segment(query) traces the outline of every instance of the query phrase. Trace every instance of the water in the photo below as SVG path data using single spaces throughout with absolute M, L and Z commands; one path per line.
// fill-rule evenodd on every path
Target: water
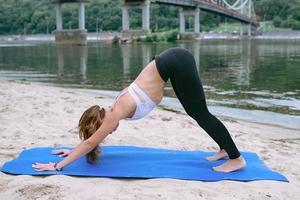
M 154 55 L 170 47 L 178 46 L 187 48 L 194 54 L 200 76 L 203 82 L 210 109 L 218 115 L 231 116 L 243 119 L 287 126 L 291 128 L 300 128 L 300 42 L 290 41 L 284 41 L 278 42 L 246 40 L 242 41 L 210 41 L 155 44 L 114 44 L 103 42 L 91 42 L 86 46 L 68 46 L 60 47 L 51 42 L 0 42 L 0 79 L 33 81 L 49 83 L 63 86 L 118 91 L 130 84 Z M 170 84 L 166 85 L 165 96 L 171 97 L 175 96 Z M 163 104 L 174 106 L 179 105 L 177 100 L 164 100 Z

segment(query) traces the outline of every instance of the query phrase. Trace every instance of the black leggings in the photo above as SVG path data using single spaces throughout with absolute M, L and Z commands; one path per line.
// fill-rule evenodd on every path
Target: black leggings
M 203 88 L 197 72 L 195 61 L 193 56 L 190 52 L 185 49 L 181 48 L 172 48 L 167 50 L 166 50 L 160 54 L 155 56 L 155 60 L 158 71 L 163 80 L 167 82 L 169 78 L 176 94 L 176 95 L 187 113 L 190 116 L 197 121 L 198 124 L 212 137 L 215 142 L 219 145 L 220 149 L 224 149 L 228 154 L 230 159 L 238 158 L 240 154 L 228 131 L 221 121 L 220 121 L 214 116 L 209 112 L 207 107 Z

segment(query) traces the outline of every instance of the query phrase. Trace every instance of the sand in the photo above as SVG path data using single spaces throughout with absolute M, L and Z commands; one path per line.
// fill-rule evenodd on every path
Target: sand
M 145 200 L 152 199 L 220 199 L 224 200 L 229 199 L 300 199 L 300 130 L 289 129 L 281 127 L 248 122 L 225 118 L 220 118 L 228 129 L 240 150 L 256 152 L 270 168 L 283 174 L 289 179 L 289 183 L 274 181 L 255 181 L 249 182 L 227 181 L 211 182 L 189 181 L 170 179 L 127 180 L 123 179 L 75 177 L 61 175 L 42 177 L 36 177 L 25 175 L 16 176 L 0 173 L 0 200 L 19 199 L 109 199 L 141 199 Z M 107 106 L 114 101 L 109 95 L 100 95 L 96 93 L 89 93 L 76 89 L 70 89 L 25 82 L 0 81 L 0 166 L 14 158 L 24 149 L 33 147 L 50 146 L 74 146 L 78 144 L 79 140 L 76 130 L 76 125 L 83 111 L 90 106 L 96 104 Z M 121 121 L 118 130 L 106 139 L 102 144 L 109 145 L 129 145 L 166 148 L 182 150 L 196 150 L 213 151 L 217 150 L 217 146 L 207 134 L 190 118 L 184 114 L 177 114 L 157 107 L 148 117 L 138 121 Z

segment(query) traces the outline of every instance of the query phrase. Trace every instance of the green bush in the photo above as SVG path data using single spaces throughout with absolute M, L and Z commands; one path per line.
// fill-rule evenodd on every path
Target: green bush
M 150 35 L 146 35 L 143 39 L 142 37 L 142 41 L 145 42 L 153 42 L 152 36 Z
M 273 25 L 276 27 L 280 27 L 282 23 L 282 19 L 278 16 L 277 16 L 273 18 Z
M 283 28 L 288 28 L 289 26 L 289 22 L 286 20 L 282 20 L 281 24 L 280 22 L 280 27 Z
M 294 20 L 300 21 L 300 14 L 299 9 L 300 11 L 300 6 L 294 6 L 289 12 L 292 16 Z
M 178 35 L 177 31 L 171 31 L 167 33 L 166 34 L 166 41 L 169 42 L 173 42 L 177 40 L 177 35 Z
M 119 37 L 118 36 L 114 36 L 112 40 L 112 43 L 116 44 L 119 43 Z
M 291 25 L 291 28 L 294 30 L 300 30 L 300 21 L 296 20 L 294 20 Z
M 159 33 L 154 33 L 148 34 L 145 36 L 139 38 L 138 41 L 145 42 L 173 42 L 177 40 L 178 31 L 176 30 L 170 30 L 172 31 L 168 31 Z
M 152 39 L 152 41 L 157 42 L 158 40 L 158 38 L 157 34 L 153 34 Z

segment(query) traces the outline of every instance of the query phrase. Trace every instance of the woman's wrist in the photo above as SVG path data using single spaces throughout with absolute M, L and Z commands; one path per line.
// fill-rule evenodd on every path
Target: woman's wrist
M 55 163 L 54 165 L 54 169 L 57 171 L 61 171 L 63 169 L 58 167 L 58 163 Z

